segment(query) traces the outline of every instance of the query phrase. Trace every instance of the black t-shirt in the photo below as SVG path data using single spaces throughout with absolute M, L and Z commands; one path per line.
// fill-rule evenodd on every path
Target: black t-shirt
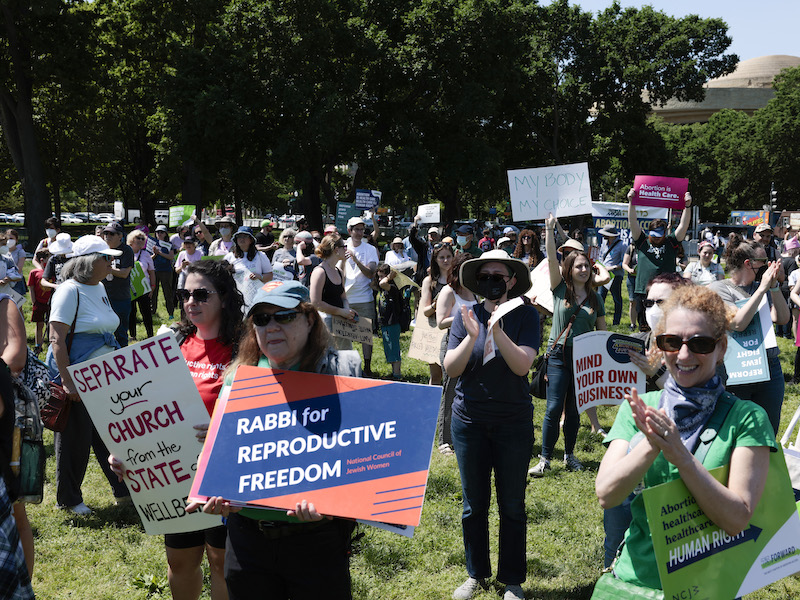
M 130 277 L 120 278 L 111 274 L 108 278 L 103 281 L 109 300 L 119 300 L 130 299 Z M 114 257 L 113 266 L 118 269 L 124 269 L 129 267 L 133 267 L 135 260 L 133 251 L 128 245 L 123 243 L 115 249 L 124 252 L 120 257 Z
M 456 384 L 453 414 L 466 423 L 478 422 L 482 423 L 505 422 L 521 419 L 531 419 L 533 410 L 530 397 L 528 375 L 520 376 L 512 372 L 498 350 L 497 355 L 484 365 L 483 359 L 487 325 L 490 315 L 481 303 L 472 306 L 479 324 L 480 332 L 466 367 Z M 516 345 L 538 349 L 540 344 L 538 311 L 530 305 L 524 305 L 515 309 L 501 319 L 503 330 Z M 467 337 L 460 311 L 453 320 L 448 343 L 448 351 L 455 348 Z
M 271 245 L 274 241 L 274 235 L 271 233 L 266 234 L 261 231 L 259 231 L 255 236 L 256 241 L 256 245 L 266 247 Z
M 60 275 L 63 267 L 69 259 L 63 254 L 59 254 L 51 257 L 48 261 L 43 271 L 42 278 L 50 282 L 59 284 L 62 283 Z

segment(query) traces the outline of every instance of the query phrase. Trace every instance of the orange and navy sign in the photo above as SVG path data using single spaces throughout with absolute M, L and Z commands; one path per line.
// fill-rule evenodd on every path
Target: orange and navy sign
M 322 514 L 404 525 L 418 526 L 424 497 L 441 391 L 431 386 L 239 366 L 229 391 L 217 403 L 189 497 L 201 499 L 219 495 L 237 504 L 292 509 L 299 500 L 306 499 Z

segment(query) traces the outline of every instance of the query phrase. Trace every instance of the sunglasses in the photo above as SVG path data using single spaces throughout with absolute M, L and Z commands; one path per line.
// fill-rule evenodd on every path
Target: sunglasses
M 336 243 L 335 245 L 334 243 L 334 248 L 345 248 L 346 246 L 346 244 L 342 243 Z
M 667 299 L 646 299 L 642 301 L 646 309 L 647 308 L 651 308 L 655 305 L 661 305 Z
M 446 242 L 440 242 L 433 245 L 433 250 L 437 250 L 444 247 L 451 248 L 451 244 Z
M 665 352 L 678 352 L 684 344 L 685 344 L 692 353 L 697 354 L 708 354 L 714 351 L 720 338 L 697 335 L 686 340 L 675 334 L 668 334 L 664 333 L 656 336 L 656 344 L 659 349 Z
M 496 283 L 504 282 L 509 280 L 511 278 L 507 275 L 495 274 L 477 274 L 477 281 L 481 282 L 485 282 L 490 281 Z
M 100 256 L 105 259 L 106 262 L 113 262 L 114 258 L 113 256 L 104 254 Z
M 176 290 L 176 295 L 180 302 L 184 303 L 188 301 L 190 297 L 194 298 L 195 302 L 202 303 L 206 302 L 208 299 L 210 294 L 215 294 L 219 292 L 204 289 L 206 288 L 198 288 L 192 291 L 184 289 L 180 289 Z
M 264 313 L 257 313 L 252 315 L 252 320 L 255 326 L 260 327 L 266 327 L 273 318 L 278 325 L 286 325 L 295 320 L 300 313 L 299 311 L 289 310 L 284 310 L 272 314 Z

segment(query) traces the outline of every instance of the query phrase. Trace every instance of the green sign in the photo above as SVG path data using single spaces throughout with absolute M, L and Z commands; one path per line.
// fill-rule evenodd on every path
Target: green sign
M 347 223 L 350 218 L 360 216 L 362 212 L 362 209 L 356 207 L 355 203 L 337 202 L 336 220 L 335 224 L 339 232 L 343 233 L 347 231 Z
M 130 273 L 130 286 L 131 300 L 134 300 L 150 292 L 152 288 L 149 276 L 142 266 L 140 262 L 136 261 Z
M 769 470 L 763 494 L 748 526 L 737 535 L 730 536 L 707 518 L 681 479 L 643 490 L 643 497 L 665 598 L 695 599 L 732 598 L 743 596 L 790 575 L 800 570 L 800 522 L 783 453 L 780 449 L 770 453 Z M 709 472 L 722 483 L 727 482 L 729 466 L 723 466 Z
M 172 228 L 180 226 L 192 217 L 195 212 L 195 205 L 179 205 L 169 207 L 169 227 Z

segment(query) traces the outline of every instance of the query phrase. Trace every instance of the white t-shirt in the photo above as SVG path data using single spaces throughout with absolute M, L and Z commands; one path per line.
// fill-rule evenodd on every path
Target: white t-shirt
M 366 277 L 351 258 L 346 261 L 345 278 L 345 287 L 349 304 L 373 302 L 373 295 L 370 286 L 370 279 Z M 353 246 L 352 238 L 347 240 L 347 249 L 358 257 L 359 261 L 367 267 L 373 262 L 373 268 L 378 264 L 379 260 L 378 253 L 375 247 L 363 240 L 357 248 Z
M 253 261 L 247 259 L 246 255 L 240 258 L 236 258 L 233 252 L 226 253 L 223 259 L 234 267 L 234 271 L 243 271 L 247 270 L 259 276 L 262 276 L 273 271 L 272 265 L 266 255 L 260 251 L 256 251 Z
M 50 320 L 66 324 L 71 326 L 75 319 L 76 307 L 78 314 L 74 329 L 74 333 L 109 333 L 113 334 L 119 325 L 119 318 L 113 310 L 107 296 L 105 287 L 102 283 L 94 285 L 82 284 L 70 279 L 61 284 L 55 291 L 51 299 Z M 76 292 L 80 292 L 80 301 L 79 306 Z
M 385 261 L 389 266 L 393 266 L 401 264 L 405 262 L 411 261 L 410 257 L 404 252 L 398 253 L 393 250 L 386 251 Z

